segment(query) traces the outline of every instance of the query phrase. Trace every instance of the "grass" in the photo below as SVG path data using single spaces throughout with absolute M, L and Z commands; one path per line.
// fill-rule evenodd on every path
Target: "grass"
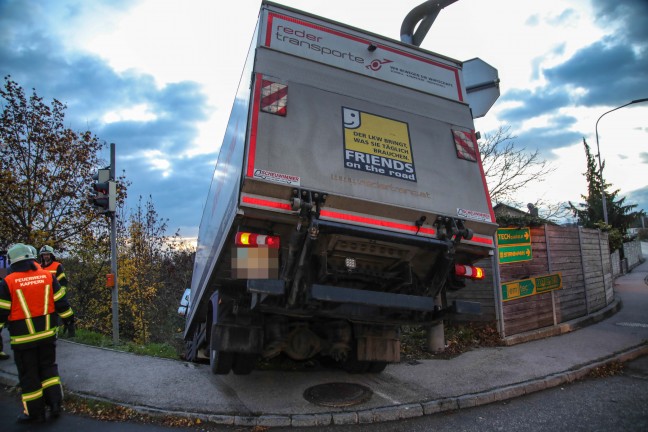
M 77 329 L 74 338 L 62 337 L 66 339 L 79 343 L 93 346 L 109 348 L 121 351 L 156 357 L 180 360 L 180 356 L 177 351 L 172 345 L 165 343 L 157 343 L 139 344 L 129 341 L 120 341 L 120 344 L 114 345 L 111 337 L 99 333 L 84 329 Z
M 406 326 L 401 329 L 401 361 L 407 361 L 425 359 L 448 359 L 475 348 L 487 346 L 497 346 L 503 344 L 493 323 L 460 323 L 446 322 L 444 326 L 445 333 L 446 347 L 442 353 L 432 353 L 427 350 L 425 329 L 419 326 Z M 183 358 L 176 347 L 168 343 L 157 343 L 139 344 L 129 341 L 123 341 L 118 345 L 114 345 L 111 337 L 85 329 L 77 329 L 75 338 L 62 338 L 92 346 L 103 347 L 136 354 L 177 360 Z

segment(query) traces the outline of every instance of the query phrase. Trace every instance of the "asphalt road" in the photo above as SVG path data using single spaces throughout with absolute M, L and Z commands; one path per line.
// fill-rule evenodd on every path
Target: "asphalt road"
M 351 432 L 394 432 L 398 431 L 419 432 L 427 431 L 444 432 L 481 432 L 485 431 L 528 432 L 544 431 L 561 432 L 607 432 L 612 431 L 643 432 L 648 430 L 648 357 L 642 357 L 626 364 L 622 374 L 601 378 L 591 378 L 518 398 L 473 408 L 392 422 L 345 426 L 272 428 L 271 432 Z M 171 428 L 153 424 L 107 422 L 65 413 L 58 419 L 45 424 L 24 426 L 15 424 L 15 419 L 20 409 L 18 396 L 3 390 L 0 394 L 0 424 L 3 432 L 26 431 L 91 431 L 95 432 L 120 431 L 132 432 L 165 431 L 208 431 L 212 432 L 254 431 L 254 428 L 214 425 L 204 425 L 194 428 Z

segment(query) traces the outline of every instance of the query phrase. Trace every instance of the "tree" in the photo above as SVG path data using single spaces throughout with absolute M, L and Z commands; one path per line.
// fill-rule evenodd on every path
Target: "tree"
M 492 202 L 514 202 L 514 197 L 517 192 L 532 182 L 542 182 L 546 176 L 555 170 L 546 160 L 542 160 L 538 151 L 530 153 L 524 148 L 517 148 L 514 141 L 516 137 L 511 135 L 509 126 L 501 126 L 497 131 L 490 135 L 484 135 L 484 140 L 478 143 L 485 175 Z
M 20 241 L 38 246 L 48 244 L 59 250 L 67 250 L 98 217 L 86 201 L 86 194 L 93 170 L 99 163 L 97 154 L 104 145 L 89 131 L 76 132 L 64 126 L 66 106 L 54 98 L 49 106 L 34 91 L 28 100 L 22 88 L 7 75 L 4 87 L 0 92 L 2 99 L 2 112 L 0 118 L 0 187 L 3 197 L 0 215 L 0 247 L 6 247 L 11 243 Z
M 180 297 L 186 285 L 172 287 L 177 295 L 172 295 L 166 288 L 169 275 L 165 270 L 169 270 L 168 264 L 175 252 L 179 233 L 172 236 L 166 236 L 167 220 L 159 218 L 151 197 L 143 206 L 141 196 L 137 206 L 127 218 L 120 218 L 119 237 L 119 271 L 118 275 L 120 290 L 120 327 L 126 337 L 141 343 L 168 338 L 168 330 L 164 336 L 159 333 L 160 328 L 169 329 L 173 326 L 162 325 L 170 320 L 170 316 L 175 316 Z
M 569 204 L 574 216 L 578 218 L 579 225 L 588 228 L 598 228 L 609 233 L 611 251 L 621 248 L 623 240 L 631 223 L 646 213 L 642 211 L 632 211 L 638 206 L 634 204 L 625 204 L 625 197 L 618 198 L 620 190 L 609 191 L 611 184 L 605 182 L 601 175 L 605 165 L 603 161 L 601 166 L 597 166 L 595 158 L 591 153 L 586 141 L 583 137 L 583 141 L 586 157 L 587 170 L 585 174 L 588 186 L 588 195 L 581 195 L 585 203 L 577 205 L 571 202 Z M 608 225 L 604 223 L 602 195 L 605 191 L 607 214 L 608 212 Z

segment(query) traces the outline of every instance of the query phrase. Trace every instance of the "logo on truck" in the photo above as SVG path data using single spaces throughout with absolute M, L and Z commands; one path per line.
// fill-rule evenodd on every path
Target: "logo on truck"
M 387 59 L 380 60 L 376 59 L 375 59 L 367 66 L 365 67 L 375 72 L 376 71 L 380 70 L 384 64 L 392 63 L 392 61 Z
M 409 135 L 409 129 L 407 123 L 345 107 L 343 107 L 344 163 L 347 168 L 398 178 L 414 182 L 417 181 Z

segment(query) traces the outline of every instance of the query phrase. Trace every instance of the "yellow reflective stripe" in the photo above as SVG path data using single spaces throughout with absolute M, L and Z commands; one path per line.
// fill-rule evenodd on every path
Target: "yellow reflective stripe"
M 44 381 L 42 381 L 41 385 L 43 389 L 55 385 L 61 385 L 61 382 L 60 377 L 56 376 L 57 377 L 52 377 Z
M 43 315 L 48 314 L 49 298 L 50 290 L 50 286 L 48 283 L 46 286 L 45 284 L 45 288 L 44 295 L 45 293 L 44 304 L 44 308 Z
M 59 316 L 62 318 L 66 318 L 73 315 L 73 312 L 71 308 L 69 308 L 69 309 L 61 313 L 59 313 Z
M 12 336 L 10 339 L 11 344 L 19 344 L 26 343 L 38 340 L 47 338 L 55 335 L 55 329 L 51 329 L 46 331 L 38 332 L 33 334 L 21 336 Z
M 57 301 L 59 300 L 66 295 L 66 289 L 64 286 L 60 286 L 62 287 L 55 293 L 54 294 L 54 300 Z
M 27 325 L 30 334 L 35 334 L 35 329 L 27 303 L 22 290 L 18 289 L 16 292 L 18 296 L 21 306 L 26 317 L 25 321 Z
M 45 315 L 46 318 L 45 319 L 46 323 L 45 328 L 46 330 L 50 330 L 51 324 L 50 314 Z
M 60 281 L 64 278 L 66 277 L 65 274 L 66 273 L 62 273 L 57 276 L 57 280 Z
M 16 292 L 20 302 L 21 306 L 22 309 L 26 317 L 27 318 L 31 318 L 31 316 L 26 300 L 22 291 L 23 290 L 17 289 Z
M 5 309 L 10 310 L 11 308 L 12 303 L 11 301 L 3 300 L 0 299 L 0 309 Z
M 42 388 L 33 392 L 27 393 L 23 393 L 22 396 L 22 400 L 23 402 L 27 402 L 35 400 L 40 398 L 43 397 L 43 392 Z

